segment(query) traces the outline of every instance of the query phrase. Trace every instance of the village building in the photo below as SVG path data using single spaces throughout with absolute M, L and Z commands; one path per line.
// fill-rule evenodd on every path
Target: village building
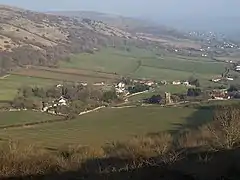
M 179 81 L 173 81 L 172 84 L 175 85 L 181 85 L 181 82 Z
M 212 90 L 212 92 L 210 94 L 212 99 L 219 100 L 231 99 L 230 98 L 230 97 L 227 90 L 225 89 L 221 89 L 223 90 Z

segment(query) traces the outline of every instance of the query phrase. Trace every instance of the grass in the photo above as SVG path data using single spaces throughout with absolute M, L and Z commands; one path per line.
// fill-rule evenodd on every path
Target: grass
M 154 95 L 158 95 L 159 94 L 164 95 L 165 92 L 169 92 L 173 94 L 176 93 L 186 93 L 188 88 L 186 86 L 180 85 L 163 85 L 165 86 L 160 86 L 153 91 L 145 93 L 130 97 L 129 100 L 132 101 L 136 101 L 145 99 L 150 97 Z
M 19 124 L 22 124 L 32 122 L 37 122 L 45 120 L 50 120 L 59 118 L 59 117 L 48 114 L 43 113 L 39 112 L 29 111 L 21 111 L 19 112 L 1 112 L 0 115 L 0 128 L 3 126 Z
M 30 77 L 15 75 L 11 75 L 3 79 L 0 79 L 0 88 L 1 86 L 0 93 L 0 100 L 12 100 L 16 95 L 18 91 L 18 88 L 23 87 L 21 86 L 28 85 L 45 86 L 54 84 L 58 83 L 56 80 L 46 79 L 34 77 Z
M 101 51 L 94 54 L 85 54 L 73 55 L 70 62 L 62 62 L 61 61 L 60 66 L 66 68 L 83 68 L 85 69 L 98 71 L 116 73 L 124 75 L 130 73 L 137 67 L 138 63 L 136 58 L 123 53 L 120 52 L 122 51 L 118 51 L 110 49 L 106 49 Z
M 22 140 L 48 147 L 56 147 L 65 144 L 77 144 L 99 146 L 107 142 L 121 140 L 125 140 L 136 135 L 144 135 L 151 132 L 157 132 L 177 129 L 180 124 L 188 123 L 189 120 L 198 123 L 211 119 L 209 110 L 199 110 L 192 108 L 164 108 L 157 106 L 153 106 L 151 107 L 143 107 L 119 109 L 105 109 L 98 112 L 92 113 L 79 117 L 72 121 L 49 124 L 44 124 L 42 125 L 19 129 L 14 129 L 0 130 L 0 136 L 5 139 L 9 139 Z M 16 120 L 17 122 L 17 115 Z
M 49 80 L 73 82 L 94 82 L 111 81 L 109 82 L 116 80 L 118 77 L 115 75 L 111 74 L 101 73 L 83 70 L 75 71 L 77 70 L 67 69 L 57 69 L 45 68 L 42 68 L 38 69 L 24 69 L 20 71 L 16 72 L 13 73 L 20 76 L 33 77 L 35 77 Z
M 223 72 L 226 65 L 225 63 L 216 62 L 210 59 L 206 58 L 187 57 L 168 53 L 164 53 L 160 57 L 155 50 L 144 50 L 136 48 L 131 48 L 131 52 L 127 52 L 122 50 L 110 48 L 107 48 L 93 54 L 85 54 L 73 55 L 70 62 L 61 62 L 60 66 L 64 68 L 84 68 L 84 69 L 107 72 L 115 72 L 121 75 L 127 75 L 136 78 L 151 78 L 157 80 L 166 80 L 187 79 L 193 75 L 199 77 L 199 79 L 208 80 L 212 78 L 217 75 L 219 75 Z

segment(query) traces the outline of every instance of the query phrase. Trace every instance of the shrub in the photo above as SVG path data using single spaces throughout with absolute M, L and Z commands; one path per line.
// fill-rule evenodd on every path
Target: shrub
M 119 142 L 111 144 L 105 147 L 104 149 L 107 155 L 111 157 L 116 157 L 126 159 L 131 159 L 148 158 L 166 154 L 167 153 L 172 149 L 173 145 L 173 139 L 171 135 L 166 133 L 165 133 L 160 134 L 155 136 L 137 137 L 136 137 L 128 141 L 123 143 Z

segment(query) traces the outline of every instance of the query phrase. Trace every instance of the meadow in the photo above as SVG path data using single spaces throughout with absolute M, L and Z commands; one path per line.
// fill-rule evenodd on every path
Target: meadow
M 170 92 L 171 94 L 180 93 L 184 93 L 184 95 L 187 91 L 187 87 L 183 85 L 176 85 L 178 86 L 174 85 L 168 84 L 170 85 L 163 85 L 156 88 L 152 91 L 151 91 L 144 93 L 133 96 L 129 98 L 129 101 L 137 101 L 142 100 L 148 98 L 149 98 L 154 95 L 160 95 L 158 94 L 164 95 L 165 92 Z
M 58 81 L 50 79 L 46 79 L 34 77 L 24 76 L 15 75 L 11 75 L 4 78 L 5 79 L 0 79 L 0 100 L 4 101 L 8 101 L 13 99 L 17 94 L 19 88 L 23 86 L 29 85 L 36 86 L 46 86 L 59 83 L 58 82 Z
M 77 117 L 76 119 L 70 121 L 62 122 L 48 123 L 34 126 L 18 128 L 12 128 L 3 130 L 0 130 L 0 135 L 3 140 L 10 139 L 28 142 L 46 147 L 57 147 L 67 145 L 76 144 L 96 146 L 100 146 L 109 142 L 126 140 L 137 135 L 141 136 L 150 133 L 155 133 L 163 131 L 176 131 L 187 124 L 193 124 L 197 125 L 205 122 L 211 119 L 211 110 L 206 109 L 201 110 L 193 108 L 177 107 L 165 108 L 158 106 L 153 106 L 149 107 L 121 108 L 108 108 L 92 113 Z M 17 112 L 13 115 L 0 114 L 0 116 L 11 118 L 10 122 L 13 123 L 18 122 L 18 118 L 17 114 L 20 113 L 22 117 L 26 112 Z M 29 114 L 25 114 L 27 119 L 35 118 L 32 116 L 28 118 Z M 38 114 L 36 114 L 37 118 Z
M 0 79 L 0 100 L 12 100 L 16 94 L 18 88 L 24 85 L 30 85 L 45 86 L 60 83 L 64 81 L 69 82 L 85 82 L 94 83 L 103 81 L 109 83 L 116 82 L 122 76 L 128 76 L 134 78 L 144 78 L 153 79 L 158 81 L 165 80 L 169 81 L 178 80 L 187 80 L 190 76 L 194 76 L 200 80 L 202 86 L 208 86 L 212 83 L 208 81 L 217 76 L 221 75 L 226 65 L 225 63 L 217 62 L 207 58 L 187 57 L 173 54 L 154 49 L 149 50 L 132 47 L 130 52 L 120 49 L 106 48 L 92 54 L 87 54 L 87 53 L 72 55 L 70 61 L 60 61 L 59 68 L 36 67 L 29 69 L 18 69 L 17 71 L 11 72 L 10 76 Z
M 212 79 L 213 77 L 221 75 L 224 71 L 226 64 L 221 62 L 217 62 L 208 58 L 196 57 L 187 57 L 173 54 L 160 51 L 160 53 L 156 50 L 145 50 L 136 48 L 132 48 L 130 52 L 127 52 L 123 50 L 115 49 L 111 48 L 107 48 L 93 54 L 86 54 L 72 55 L 70 62 L 61 62 L 59 67 L 70 68 L 74 68 L 79 69 L 83 68 L 90 70 L 115 73 L 122 75 L 125 75 L 136 78 L 149 78 L 157 80 L 187 80 L 190 76 L 194 76 L 205 81 Z

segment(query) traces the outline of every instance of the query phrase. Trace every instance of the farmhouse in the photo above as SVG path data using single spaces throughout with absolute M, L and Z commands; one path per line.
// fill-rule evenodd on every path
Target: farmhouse
M 236 71 L 240 71 L 240 65 L 237 65 L 235 68 Z
M 181 85 L 181 82 L 179 81 L 173 81 L 172 84 L 175 85 Z
M 221 90 L 213 90 L 210 94 L 213 100 L 214 99 L 219 100 L 230 99 L 230 95 L 229 97 L 227 90 L 225 89 Z
M 221 81 L 221 78 L 215 78 L 217 79 L 212 79 L 212 82 L 217 82 Z
M 186 86 L 191 86 L 189 82 L 187 81 L 182 82 L 182 84 Z

